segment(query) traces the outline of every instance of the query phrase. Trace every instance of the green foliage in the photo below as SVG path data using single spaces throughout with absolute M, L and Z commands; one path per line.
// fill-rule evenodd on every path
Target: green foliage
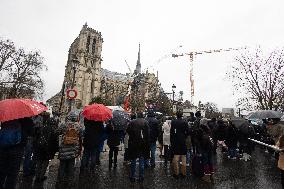
M 100 96 L 92 98 L 91 102 L 88 104 L 90 105 L 95 103 L 100 104 L 104 104 L 106 106 L 111 106 L 112 105 L 110 100 L 104 99 L 101 97 Z

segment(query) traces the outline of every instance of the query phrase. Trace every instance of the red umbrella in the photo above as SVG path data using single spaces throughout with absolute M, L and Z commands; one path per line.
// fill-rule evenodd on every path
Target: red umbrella
M 48 110 L 49 109 L 45 106 L 37 102 L 30 99 L 8 99 L 0 101 L 0 121 L 3 122 L 16 119 L 27 117 L 31 117 L 39 114 L 44 111 Z
M 112 110 L 108 108 L 102 104 L 91 104 L 93 105 L 85 106 L 83 110 L 82 115 L 89 120 L 100 121 L 105 121 L 111 118 L 112 118 Z

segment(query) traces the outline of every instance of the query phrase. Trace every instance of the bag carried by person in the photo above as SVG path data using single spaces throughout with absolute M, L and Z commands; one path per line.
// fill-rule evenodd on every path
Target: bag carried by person
M 22 130 L 20 122 L 16 121 L 14 121 L 10 123 L 12 124 L 7 123 L 6 125 L 4 124 L 2 124 L 0 131 L 0 147 L 5 147 L 3 148 L 10 147 L 11 147 L 21 143 L 22 137 Z
M 63 136 L 63 144 L 66 145 L 78 144 L 79 142 L 79 131 L 74 128 L 75 127 L 71 124 L 69 124 L 67 128 L 67 130 Z
M 202 156 L 198 154 L 196 155 L 194 155 L 192 161 L 192 174 L 197 177 L 200 178 L 204 176 L 204 169 L 202 160 Z

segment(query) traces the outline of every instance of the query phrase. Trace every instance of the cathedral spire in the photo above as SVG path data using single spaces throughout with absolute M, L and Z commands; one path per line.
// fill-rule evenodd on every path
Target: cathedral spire
M 140 55 L 140 42 L 139 45 L 138 57 L 136 65 L 135 73 L 137 74 L 141 73 L 141 68 Z

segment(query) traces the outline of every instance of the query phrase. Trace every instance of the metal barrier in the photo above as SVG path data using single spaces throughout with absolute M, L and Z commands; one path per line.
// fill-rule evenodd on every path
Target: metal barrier
M 250 140 L 258 144 L 265 146 L 269 148 L 271 148 L 276 151 L 280 152 L 284 151 L 284 149 L 280 149 L 280 148 L 274 145 L 270 145 L 260 141 L 254 139 L 248 138 Z

